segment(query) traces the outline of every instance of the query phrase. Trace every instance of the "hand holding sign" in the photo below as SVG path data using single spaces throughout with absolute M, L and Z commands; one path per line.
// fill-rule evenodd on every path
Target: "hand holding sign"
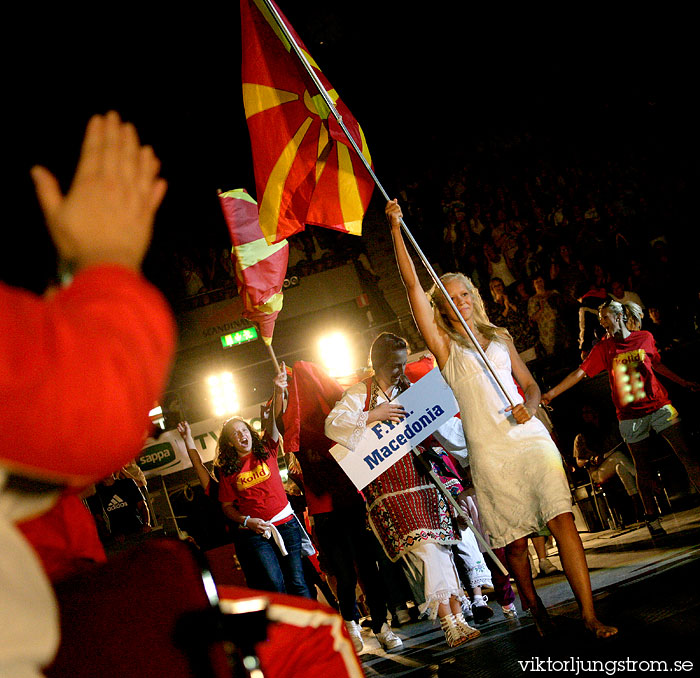
M 434 368 L 395 400 L 381 404 L 370 411 L 365 432 L 353 450 L 337 444 L 329 451 L 358 489 L 362 489 L 411 450 L 412 446 L 417 445 L 458 412 L 458 406 L 450 388 L 443 379 L 438 369 Z
M 369 411 L 368 415 L 367 424 L 373 423 L 379 421 L 390 421 L 394 423 L 398 423 L 407 416 L 407 413 L 403 406 L 399 403 L 394 401 L 389 401 L 381 404 Z

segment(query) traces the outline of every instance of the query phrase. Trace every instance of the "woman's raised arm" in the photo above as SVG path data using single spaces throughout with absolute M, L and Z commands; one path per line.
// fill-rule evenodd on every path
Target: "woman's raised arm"
M 405 287 L 415 322 L 429 349 L 435 357 L 438 365 L 442 370 L 449 356 L 449 338 L 435 321 L 433 309 L 421 285 L 412 260 L 406 247 L 401 230 L 401 224 L 402 212 L 397 200 L 387 202 L 385 213 L 390 224 L 395 254 L 401 278 Z

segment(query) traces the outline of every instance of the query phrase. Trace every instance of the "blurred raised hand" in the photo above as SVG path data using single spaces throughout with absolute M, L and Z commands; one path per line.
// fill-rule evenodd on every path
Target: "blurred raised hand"
M 94 115 L 88 123 L 75 175 L 68 193 L 63 195 L 57 180 L 49 170 L 40 166 L 33 167 L 31 173 L 40 205 L 44 214 L 49 231 L 61 258 L 77 270 L 96 263 L 117 263 L 135 270 L 139 269 L 150 242 L 155 214 L 163 199 L 167 188 L 165 180 L 159 177 L 160 163 L 150 146 L 142 146 L 133 124 L 122 122 L 117 112 L 111 111 L 105 115 Z

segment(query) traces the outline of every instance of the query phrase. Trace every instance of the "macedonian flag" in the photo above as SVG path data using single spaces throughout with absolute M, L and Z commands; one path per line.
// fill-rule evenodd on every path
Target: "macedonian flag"
M 272 245 L 268 244 L 263 235 L 259 224 L 257 203 L 243 188 L 219 193 L 220 202 L 229 230 L 233 246 L 232 253 L 235 263 L 236 279 L 238 290 L 243 302 L 243 316 L 257 324 L 264 342 L 271 345 L 275 321 L 282 307 L 283 300 L 282 289 L 288 262 L 288 242 L 284 240 Z
M 361 234 L 362 220 L 369 203 L 374 185 L 371 176 L 357 154 L 263 0 L 241 0 L 243 99 L 252 148 L 261 228 L 266 239 L 271 244 L 302 230 L 306 224 L 322 226 L 357 235 Z M 342 102 L 281 12 L 273 5 L 328 93 L 349 132 L 367 160 L 371 162 L 362 130 L 348 109 Z

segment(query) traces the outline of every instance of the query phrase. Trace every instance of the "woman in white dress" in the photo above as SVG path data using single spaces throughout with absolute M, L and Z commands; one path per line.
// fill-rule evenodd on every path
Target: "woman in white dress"
M 396 200 L 387 203 L 386 214 L 390 224 L 398 266 L 418 328 L 459 404 L 470 456 L 470 463 L 483 523 L 494 547 L 505 546 L 507 563 L 517 585 L 523 608 L 531 611 L 539 633 L 543 635 L 551 631 L 551 622 L 534 586 L 527 554 L 527 536 L 548 527 L 557 541 L 563 568 L 578 603 L 586 628 L 597 637 L 610 637 L 618 630 L 604 624 L 596 618 L 590 580 L 583 546 L 573 520 L 570 492 L 559 453 L 544 425 L 534 416 L 540 401 L 541 393 L 531 374 L 519 356 L 507 331 L 489 323 L 479 293 L 468 278 L 460 274 L 446 274 L 442 279 L 444 287 L 487 356 L 515 405 L 511 406 L 472 344 L 463 326 L 439 291 L 429 300 L 421 286 L 401 233 L 401 209 Z M 520 396 L 515 381 L 525 395 Z

